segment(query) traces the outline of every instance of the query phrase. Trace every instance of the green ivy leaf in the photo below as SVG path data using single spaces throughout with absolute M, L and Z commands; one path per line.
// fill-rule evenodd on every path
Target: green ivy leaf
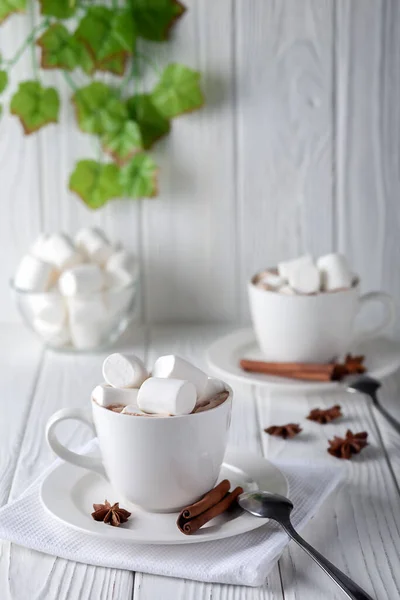
M 102 139 L 103 149 L 110 154 L 119 165 L 123 165 L 133 157 L 138 152 L 143 149 L 142 144 L 142 140 L 139 125 L 133 121 L 130 120 L 121 122 L 120 128 L 114 131 L 105 134 Z
M 118 98 L 114 89 L 101 82 L 92 82 L 92 83 L 76 91 L 72 98 L 76 111 L 77 121 L 81 130 L 87 133 L 101 135 L 110 132 L 115 131 L 121 127 L 121 122 L 127 120 L 128 116 L 128 112 L 126 107 L 122 101 Z
M 83 51 L 89 56 L 86 49 L 82 46 L 74 36 L 72 36 L 65 26 L 60 23 L 53 23 L 42 35 L 37 41 L 37 45 L 41 48 L 41 66 L 45 69 L 51 69 L 58 68 L 68 70 L 72 70 L 81 64 L 83 60 Z
M 19 117 L 25 132 L 25 134 L 29 134 L 50 123 L 58 121 L 59 103 L 58 91 L 54 88 L 45 88 L 37 81 L 27 81 L 19 84 L 18 90 L 11 99 L 10 107 L 11 113 Z
M 118 167 L 113 163 L 100 163 L 93 160 L 81 160 L 76 164 L 73 172 L 70 177 L 69 185 L 69 189 L 77 194 L 90 208 L 95 209 L 99 208 L 104 205 L 107 201 L 121 196 L 122 192 L 119 180 L 120 173 Z
M 137 199 L 145 197 L 152 197 L 156 196 L 158 191 L 157 178 L 157 166 L 151 157 L 143 153 L 135 155 L 131 162 L 121 168 L 120 175 L 120 179 L 123 195 Z
M 133 53 L 136 36 L 134 23 L 131 11 L 118 12 L 110 8 L 103 6 L 91 6 L 87 10 L 78 27 L 76 33 L 79 39 L 85 43 L 94 60 L 96 67 L 101 70 L 109 70 L 114 69 L 112 72 L 115 72 L 115 62 L 110 63 L 111 59 L 119 58 L 118 67 L 120 71 L 122 60 L 124 69 L 126 58 Z
M 99 71 L 108 72 L 120 76 L 124 74 L 126 67 L 128 59 L 127 53 L 122 52 L 118 54 L 95 65 Z
M 26 0 L 0 0 L 0 24 L 9 16 L 14 13 L 20 13 L 26 11 Z
M 92 56 L 89 51 L 85 44 L 80 40 L 75 32 L 71 37 L 71 42 L 73 46 L 77 48 L 77 65 L 88 75 L 92 75 L 96 69 L 96 66 Z
M 142 94 L 131 97 L 127 101 L 127 105 L 130 118 L 137 122 L 140 128 L 144 149 L 148 149 L 160 138 L 170 132 L 170 123 L 157 109 L 154 105 L 149 94 Z
M 2 70 L 0 70 L 0 94 L 4 91 L 7 86 L 8 82 L 8 75 L 6 71 Z
M 194 110 L 201 107 L 205 101 L 199 84 L 200 77 L 200 73 L 181 64 L 170 64 L 165 68 L 160 80 L 151 95 L 152 102 L 161 113 L 167 118 L 171 118 L 186 112 Z
M 177 19 L 182 16 L 186 9 L 178 0 L 132 0 L 132 9 L 135 22 L 139 36 L 152 41 L 162 41 L 168 39 L 169 30 Z
M 41 7 L 41 14 L 55 17 L 59 19 L 66 19 L 71 17 L 75 12 L 77 4 L 76 0 L 39 0 Z

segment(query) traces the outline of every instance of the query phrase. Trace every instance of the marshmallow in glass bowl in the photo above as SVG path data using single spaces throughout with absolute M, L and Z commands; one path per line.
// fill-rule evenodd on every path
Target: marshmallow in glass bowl
M 153 367 L 149 373 L 141 359 L 133 355 L 114 353 L 107 357 L 103 363 L 102 373 L 105 381 L 97 386 L 92 393 L 92 398 L 94 402 L 110 410 L 126 415 L 164 417 L 181 416 L 204 411 L 218 406 L 226 400 L 229 394 L 224 382 L 210 377 L 200 369 L 181 357 L 174 355 L 167 355 L 158 358 Z
M 135 303 L 138 293 L 138 269 L 135 257 L 119 245 L 112 244 L 104 232 L 97 228 L 82 228 L 73 239 L 64 233 L 40 234 L 18 265 L 14 278 L 11 284 L 18 308 L 24 321 L 43 341 L 48 347 L 71 351 L 87 351 L 96 350 L 114 343 L 126 328 L 133 317 Z

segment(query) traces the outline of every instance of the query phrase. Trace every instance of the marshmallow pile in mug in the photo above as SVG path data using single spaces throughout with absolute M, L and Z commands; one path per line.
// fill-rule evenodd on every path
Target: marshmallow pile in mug
M 171 355 L 162 356 L 157 359 L 150 374 L 141 360 L 137 356 L 113 353 L 104 360 L 102 371 L 105 381 L 93 390 L 92 397 L 99 405 L 110 408 L 116 407 L 118 413 L 135 415 L 176 416 L 197 412 L 209 404 L 216 395 L 225 390 L 225 384 L 220 380 L 208 377 L 207 374 L 179 356 Z
M 49 345 L 57 347 L 72 346 L 78 349 L 90 349 L 100 345 L 120 314 L 129 307 L 133 295 L 132 284 L 137 280 L 137 266 L 135 258 L 125 250 L 110 243 L 103 231 L 95 228 L 82 228 L 73 239 L 63 233 L 41 234 L 19 264 L 13 281 L 16 292 L 27 292 L 25 301 L 29 303 L 30 322 L 33 328 Z
M 332 253 L 320 257 L 315 262 L 310 255 L 305 255 L 295 259 L 279 263 L 277 269 L 268 269 L 255 276 L 254 282 L 257 287 L 287 295 L 306 294 L 314 294 L 320 292 L 329 292 L 352 287 L 357 279 L 351 270 L 345 257 L 338 253 Z

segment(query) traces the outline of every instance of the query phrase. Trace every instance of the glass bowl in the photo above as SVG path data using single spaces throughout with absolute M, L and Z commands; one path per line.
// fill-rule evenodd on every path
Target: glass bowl
M 62 296 L 57 290 L 46 292 L 30 292 L 16 288 L 13 281 L 9 282 L 19 311 L 25 324 L 38 336 L 47 347 L 57 350 L 72 352 L 91 352 L 101 350 L 115 343 L 125 330 L 133 317 L 139 292 L 139 280 L 137 278 L 127 285 L 116 288 L 106 289 L 100 292 L 76 296 L 69 298 Z

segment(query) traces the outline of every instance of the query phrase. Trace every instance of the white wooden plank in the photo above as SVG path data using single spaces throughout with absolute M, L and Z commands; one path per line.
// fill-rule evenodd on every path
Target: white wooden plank
M 14 476 L 18 455 L 21 445 L 25 426 L 29 418 L 31 407 L 31 402 L 34 394 L 41 362 L 42 352 L 41 346 L 32 335 L 20 324 L 8 325 L 2 324 L 0 336 L 0 363 L 1 367 L 0 388 L 0 404 L 1 408 L 0 429 L 0 506 L 7 501 Z
M 184 3 L 189 9 L 174 30 L 173 40 L 159 49 L 159 63 L 181 62 L 201 71 L 206 103 L 204 108 L 174 120 L 172 133 L 159 144 L 156 155 L 160 168 L 160 196 L 143 204 L 143 243 L 146 274 L 145 293 L 148 319 L 154 322 L 177 321 L 228 320 L 236 318 L 235 282 L 236 278 L 236 246 L 235 227 L 232 84 L 232 0 L 208 3 L 189 0 Z
M 322 509 L 304 529 L 304 537 L 335 564 L 361 585 L 375 598 L 382 599 L 399 597 L 400 579 L 397 568 L 400 545 L 399 539 L 400 521 L 397 507 L 399 500 L 398 492 L 381 447 L 374 421 L 367 409 L 365 399 L 358 395 L 342 394 L 308 398 L 304 396 L 291 397 L 277 396 L 260 393 L 258 399 L 261 427 L 290 422 L 300 422 L 304 431 L 296 438 L 286 441 L 264 434 L 264 454 L 272 458 L 302 458 L 334 464 L 341 464 L 347 473 L 346 484 L 330 497 Z M 280 561 L 285 598 L 300 600 L 342 598 L 340 591 L 306 555 L 292 543 Z M 370 445 L 361 454 L 348 463 L 329 456 L 326 451 L 328 445 L 327 440 L 336 435 L 343 435 L 349 427 L 354 432 L 368 430 Z M 310 408 L 330 406 L 337 403 L 343 407 L 344 419 L 324 426 L 305 420 Z
M 41 228 L 40 187 L 40 179 L 38 157 L 38 141 L 34 134 L 25 137 L 19 120 L 7 112 L 11 97 L 16 90 L 20 81 L 32 79 L 31 58 L 29 48 L 9 73 L 9 85 L 0 102 L 3 106 L 3 114 L 0 120 L 0 162 L 1 166 L 0 219 L 0 236 L 3 254 L 6 253 L 6 260 L 2 260 L 0 266 L 0 320 L 6 322 L 19 320 L 14 301 L 9 289 L 9 282 L 21 257 Z M 4 60 L 11 60 L 22 45 L 30 32 L 32 22 L 30 16 L 12 15 L 0 26 L 0 52 Z
M 355 270 L 360 274 L 363 290 L 383 289 L 393 293 L 397 301 L 400 295 L 400 278 L 397 267 L 400 256 L 398 240 L 399 214 L 398 210 L 399 182 L 399 153 L 400 133 L 398 107 L 400 94 L 399 51 L 400 8 L 398 2 L 392 1 L 356 0 L 352 2 L 342 0 L 336 3 L 337 13 L 336 63 L 337 67 L 336 106 L 336 122 L 337 138 L 336 151 L 339 248 L 349 256 Z M 397 336 L 400 330 L 399 319 L 394 330 Z
M 333 1 L 317 0 L 272 0 L 253 2 L 238 2 L 236 6 L 236 75 L 238 155 L 238 220 L 240 267 L 241 319 L 247 319 L 246 282 L 255 271 L 306 251 L 318 254 L 331 250 L 333 245 L 332 174 L 332 71 Z
M 137 573 L 135 579 L 134 596 L 135 600 L 148 600 L 161 597 L 170 600 L 196 600 L 200 598 L 204 600 L 273 600 L 283 598 L 278 566 L 269 575 L 265 585 L 256 589 L 247 587 L 204 583 L 176 579 Z M 205 350 L 217 336 L 227 332 L 226 327 L 206 326 L 182 326 L 178 328 L 173 326 L 159 326 L 151 329 L 148 362 L 149 369 L 158 356 L 168 353 L 176 353 L 188 359 L 201 368 L 205 369 Z M 251 388 L 239 385 L 234 387 L 234 398 L 230 442 L 251 451 L 261 453 L 259 426 L 257 426 L 255 408 Z
M 47 351 L 33 397 L 19 455 L 11 488 L 10 498 L 17 497 L 55 458 L 44 440 L 44 430 L 45 424 L 50 415 L 61 407 L 88 405 L 91 390 L 101 379 L 101 364 L 105 354 L 69 355 Z M 0 559 L 0 589 L 8 590 L 9 598 L 15 600 L 26 600 L 27 584 L 29 580 L 29 599 L 34 600 L 44 597 L 48 600 L 56 600 L 74 598 L 81 600 L 115 600 L 132 597 L 133 574 L 125 571 L 112 570 L 79 564 L 48 556 L 17 546 L 3 542 Z M 80 446 L 92 436 L 91 431 L 72 422 L 68 422 L 60 432 L 60 438 L 70 446 Z M 132 341 L 125 339 L 123 349 L 131 351 L 145 358 L 146 347 L 144 331 L 136 332 Z M 8 381 L 8 390 L 13 388 Z

